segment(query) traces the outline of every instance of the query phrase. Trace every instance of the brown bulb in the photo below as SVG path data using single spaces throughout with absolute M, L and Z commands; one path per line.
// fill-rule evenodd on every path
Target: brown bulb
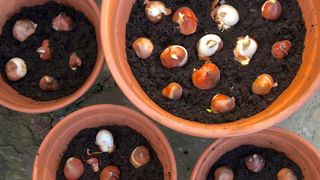
M 192 75 L 192 80 L 195 87 L 201 90 L 208 90 L 213 88 L 217 85 L 220 80 L 220 71 L 218 67 L 215 64 L 211 63 L 206 63 L 198 70 L 195 69 Z
M 71 54 L 69 60 L 69 67 L 74 71 L 81 67 L 82 65 L 82 61 L 80 57 L 79 57 L 75 52 Z
M 233 180 L 234 176 L 234 174 L 232 170 L 233 169 L 228 168 L 230 167 L 223 166 L 218 168 L 217 168 L 214 173 L 214 180 Z
M 13 35 L 18 41 L 22 42 L 29 38 L 31 35 L 35 33 L 37 26 L 37 24 L 30 20 L 26 19 L 22 20 L 18 20 L 15 24 L 12 31 Z
M 178 9 L 173 15 L 172 21 L 178 24 L 179 24 L 179 28 L 181 33 L 185 35 L 190 35 L 196 32 L 197 28 L 197 18 L 193 11 L 190 8 L 186 7 L 182 7 Z
M 287 40 L 283 40 L 278 42 L 273 45 L 271 53 L 272 53 L 272 56 L 276 59 L 280 60 L 285 58 L 288 54 L 292 46 L 291 42 Z
M 281 3 L 277 0 L 266 0 L 261 9 L 262 15 L 265 19 L 269 20 L 274 21 L 278 20 L 282 13 L 282 7 Z
M 259 76 L 258 76 L 254 82 L 253 81 L 252 87 L 252 91 L 254 94 L 261 95 L 266 95 L 270 93 L 272 88 L 278 86 L 278 84 L 274 82 L 273 78 L 268 74 L 263 74 Z
M 69 180 L 76 180 L 80 178 L 83 175 L 84 171 L 84 166 L 81 160 L 77 158 L 73 157 L 72 157 L 68 159 L 64 167 L 64 168 L 63 172 L 66 179 Z
M 98 172 L 100 170 L 99 165 L 99 160 L 96 158 L 91 158 L 89 159 L 85 162 L 88 162 L 86 163 L 90 165 L 93 171 L 94 172 Z
M 59 84 L 58 84 L 57 80 L 56 80 L 52 77 L 47 75 L 45 76 L 44 76 L 40 79 L 39 84 L 40 89 L 42 89 L 44 91 L 55 91 L 59 88 Z
M 292 170 L 288 168 L 282 168 L 277 174 L 277 180 L 297 180 L 297 178 Z
M 162 94 L 163 96 L 169 99 L 173 100 L 177 100 L 181 98 L 183 93 L 183 89 L 181 85 L 175 82 L 171 82 L 169 85 L 164 88 L 163 87 Z
M 151 161 L 151 158 L 150 153 L 147 147 L 143 146 L 139 146 L 134 149 L 131 154 L 130 159 L 131 164 L 136 168 L 137 168 L 141 167 L 145 165 Z
M 252 154 L 254 155 L 251 155 L 245 158 L 245 164 L 248 169 L 253 172 L 257 173 L 261 171 L 265 166 L 265 160 L 262 156 L 257 154 Z
M 224 113 L 232 111 L 236 106 L 235 98 L 234 97 L 230 97 L 226 95 L 222 94 L 218 94 L 214 96 L 211 101 L 211 110 L 215 113 Z
M 20 58 L 13 58 L 7 62 L 5 67 L 5 71 L 8 79 L 11 81 L 17 81 L 25 77 L 27 73 L 27 68 L 26 64 L 24 60 Z
M 161 54 L 160 56 L 161 62 L 163 66 L 169 69 L 176 67 L 180 67 L 186 64 L 186 63 L 188 59 L 188 54 L 187 50 L 183 47 L 179 45 L 174 45 L 167 47 Z
M 110 165 L 106 167 L 102 170 L 102 171 L 100 175 L 100 180 L 119 180 L 120 178 L 120 172 L 119 168 L 115 166 L 110 166 Z
M 43 40 L 42 45 L 42 46 L 37 49 L 37 53 L 39 54 L 41 59 L 44 61 L 49 61 L 51 57 L 51 49 L 49 47 L 49 41 L 50 40 L 47 39 Z
M 58 16 L 53 19 L 52 24 L 52 28 L 56 31 L 71 31 L 73 27 L 73 19 L 69 16 L 64 13 L 60 13 Z
M 134 41 L 132 47 L 135 51 L 138 57 L 142 59 L 146 59 L 150 57 L 153 51 L 154 47 L 150 39 L 143 37 L 141 37 Z

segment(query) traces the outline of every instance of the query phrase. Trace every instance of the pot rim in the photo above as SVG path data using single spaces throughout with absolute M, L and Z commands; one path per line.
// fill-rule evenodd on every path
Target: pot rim
M 115 60 L 118 59 L 112 39 L 115 22 L 113 21 L 114 17 L 109 17 L 108 14 L 115 14 L 115 12 L 109 12 L 114 2 L 110 1 L 103 1 L 101 15 L 101 24 L 102 44 L 108 67 L 119 87 L 129 100 L 137 107 L 152 119 L 169 128 L 184 134 L 200 137 L 213 138 L 232 137 L 257 132 L 273 126 L 294 114 L 301 107 L 316 93 L 320 86 L 320 76 L 316 77 L 313 84 L 308 87 L 300 97 L 296 97 L 296 101 L 282 111 L 264 118 L 263 120 L 255 118 L 254 122 L 252 119 L 257 116 L 262 112 L 248 118 L 238 120 L 233 122 L 221 124 L 206 124 L 184 119 L 174 115 L 166 111 L 160 107 L 153 101 L 149 98 L 139 85 L 136 87 L 135 91 L 139 91 L 142 95 L 138 94 L 132 90 L 133 84 L 139 84 L 130 70 L 129 74 L 134 77 L 134 81 L 128 83 L 121 73 L 116 64 Z M 105 33 L 105 29 L 109 29 L 109 31 Z M 319 30 L 316 34 L 320 35 Z M 265 109 L 262 113 L 269 109 Z M 318 21 L 317 17 L 314 18 Z
M 167 138 L 157 125 L 156 125 L 144 115 L 127 107 L 119 105 L 107 104 L 101 104 L 97 105 L 94 105 L 82 108 L 70 114 L 65 117 L 54 126 L 46 136 L 42 142 L 39 148 L 35 157 L 33 168 L 32 179 L 35 180 L 39 179 L 38 174 L 39 161 L 40 162 L 39 154 L 46 152 L 46 147 L 50 146 L 53 143 L 49 143 L 53 140 L 58 144 L 59 139 L 55 139 L 60 129 L 64 128 L 71 125 L 66 125 L 70 122 L 68 121 L 76 121 L 75 118 L 82 114 L 86 114 L 88 112 L 95 110 L 103 110 L 101 111 L 110 110 L 118 110 L 128 114 L 134 115 L 134 116 L 139 118 L 145 124 L 151 128 L 158 137 L 162 144 L 166 147 L 167 155 L 170 165 L 170 175 L 171 179 L 175 180 L 177 176 L 176 163 L 174 154 L 170 144 Z M 86 127 L 81 128 L 85 129 Z M 107 119 L 104 121 L 108 121 Z
M 268 136 L 269 135 L 274 133 L 278 133 L 282 134 L 286 136 L 290 136 L 296 140 L 295 144 L 299 143 L 304 145 L 306 149 L 312 153 L 319 161 L 320 163 L 320 155 L 316 148 L 308 141 L 296 134 L 289 130 L 279 127 L 272 127 L 256 133 L 251 134 L 251 136 L 254 136 L 254 134 L 259 134 Z M 212 153 L 218 147 L 225 144 L 230 141 L 234 138 L 241 138 L 241 136 L 238 137 L 222 138 L 215 141 L 206 148 L 200 156 L 196 162 L 192 171 L 191 177 L 190 178 L 191 180 L 195 180 L 197 178 L 198 172 L 200 172 L 202 168 L 203 164 L 207 159 L 208 155 Z
M 99 26 L 94 28 L 96 32 L 97 50 L 97 55 L 96 62 L 90 74 L 84 84 L 76 91 L 68 96 L 53 100 L 49 101 L 37 101 L 30 98 L 26 96 L 22 96 L 25 98 L 38 103 L 41 103 L 42 106 L 38 108 L 31 108 L 27 106 L 19 106 L 8 101 L 4 100 L 0 98 L 0 105 L 13 110 L 25 113 L 45 113 L 55 111 L 67 106 L 76 101 L 88 91 L 96 81 L 99 76 L 100 75 L 105 63 L 104 58 L 104 54 L 102 48 L 101 36 L 100 31 L 100 23 Z M 95 16 L 94 21 L 100 22 L 100 11 L 95 1 L 91 0 L 85 0 L 88 5 L 93 12 Z M 51 102 L 59 101 L 59 103 L 53 103 Z M 55 0 L 58 1 L 60 4 L 59 0 Z

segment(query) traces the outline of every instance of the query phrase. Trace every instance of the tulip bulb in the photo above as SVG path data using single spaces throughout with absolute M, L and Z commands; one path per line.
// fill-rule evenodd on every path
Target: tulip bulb
M 40 55 L 40 59 L 42 59 L 44 61 L 49 61 L 51 57 L 51 49 L 49 47 L 49 41 L 50 40 L 47 39 L 43 40 L 42 45 L 42 46 L 37 49 L 37 53 Z
M 170 46 L 163 51 L 160 56 L 161 62 L 163 66 L 169 69 L 176 67 L 180 67 L 186 64 L 186 63 L 188 59 L 188 54 L 187 50 L 183 47 L 179 45 L 174 45 Z
M 99 149 L 103 152 L 112 153 L 115 149 L 114 141 L 113 136 L 111 132 L 107 130 L 101 130 L 97 133 L 96 137 L 96 141 L 95 144 L 99 146 Z
M 258 45 L 256 41 L 252 38 L 247 35 L 246 37 L 242 37 L 238 38 L 238 40 L 235 49 L 233 50 L 234 54 L 234 59 L 243 65 L 248 65 L 250 61 L 256 52 L 258 47 Z
M 274 44 L 271 51 L 272 55 L 274 58 L 279 60 L 283 59 L 288 55 L 290 50 L 292 47 L 292 45 L 290 41 L 286 40 L 281 40 L 283 41 L 280 41 Z
M 80 178 L 83 175 L 84 171 L 84 166 L 81 160 L 77 158 L 73 157 L 72 157 L 68 159 L 64 167 L 64 168 L 63 172 L 66 179 L 69 180 L 76 180 Z
M 245 158 L 245 164 L 248 169 L 253 172 L 257 173 L 261 171 L 265 166 L 265 160 L 262 156 L 257 154 L 252 154 L 254 155 L 251 155 Z
M 130 159 L 131 164 L 136 168 L 137 168 L 141 167 L 145 165 L 151 161 L 151 158 L 150 153 L 147 147 L 143 146 L 139 146 L 134 149 L 131 154 Z
M 261 9 L 262 15 L 265 19 L 269 20 L 274 21 L 278 20 L 282 13 L 282 7 L 281 3 L 277 0 L 266 0 Z
M 211 56 L 222 49 L 223 47 L 223 43 L 222 39 L 218 36 L 214 34 L 209 34 L 204 36 L 198 41 L 197 45 L 198 57 L 201 59 L 199 60 L 204 60 L 206 61 L 211 59 L 209 57 Z
M 169 15 L 172 13 L 171 9 L 165 7 L 165 4 L 159 1 L 155 1 L 145 0 L 144 3 L 146 5 L 145 9 L 145 13 L 148 20 L 154 23 L 156 23 L 160 21 L 164 15 L 168 16 Z
M 10 81 L 17 81 L 25 77 L 27 73 L 27 67 L 25 61 L 23 59 L 19 58 L 15 57 L 17 58 L 13 58 L 6 63 L 5 70 L 7 77 Z
M 132 47 L 135 51 L 138 57 L 142 59 L 146 59 L 150 57 L 153 51 L 154 47 L 150 39 L 143 37 L 141 37 L 134 41 Z
M 56 91 L 59 87 L 58 81 L 53 78 L 53 77 L 47 75 L 45 76 L 44 76 L 40 79 L 39 84 L 40 89 L 42 89 L 44 91 Z
M 233 169 L 228 168 L 230 167 L 223 166 L 218 168 L 217 168 L 214 173 L 214 180 L 233 180 L 234 176 L 234 174 L 232 170 Z
M 59 15 L 52 20 L 52 28 L 56 31 L 71 31 L 73 27 L 73 19 L 69 16 L 64 13 L 60 13 Z
M 297 180 L 297 178 L 292 170 L 288 168 L 282 168 L 277 174 L 277 180 Z
M 273 78 L 268 74 L 263 74 L 259 76 L 258 76 L 252 85 L 252 91 L 254 94 L 261 95 L 266 95 L 270 93 L 271 89 L 278 86 L 278 83 L 274 82 Z
M 211 16 L 213 19 L 218 25 L 218 27 L 220 31 L 224 31 L 229 29 L 234 26 L 239 22 L 239 14 L 237 10 L 233 7 L 229 5 L 225 4 L 223 4 L 217 7 L 216 8 L 214 4 L 212 6 Z
M 224 113 L 228 112 L 233 111 L 236 105 L 235 99 L 234 97 L 230 97 L 226 95 L 222 94 L 218 94 L 214 96 L 211 101 L 211 110 L 215 113 Z
M 119 168 L 115 166 L 109 166 L 111 165 L 107 166 L 102 170 L 102 171 L 100 175 L 100 180 L 119 180 L 120 178 L 120 172 Z
M 218 67 L 215 64 L 211 63 L 205 63 L 199 70 L 195 69 L 192 75 L 192 80 L 195 87 L 201 90 L 208 90 L 213 88 L 217 85 L 220 80 L 220 71 Z
M 27 39 L 33 34 L 35 33 L 37 26 L 37 24 L 32 21 L 27 19 L 22 19 L 24 20 L 18 20 L 15 24 L 12 31 L 14 38 L 21 42 L 25 41 Z
M 75 52 L 71 54 L 69 60 L 69 67 L 74 71 L 81 67 L 82 65 L 82 61 L 80 57 L 79 57 Z
M 99 167 L 99 160 L 96 158 L 91 158 L 89 159 L 85 162 L 88 162 L 86 163 L 90 165 L 94 173 L 95 172 L 99 172 L 100 168 Z
M 183 93 L 183 89 L 181 85 L 175 82 L 173 82 L 171 83 L 162 90 L 162 95 L 167 98 L 173 100 L 177 100 L 181 98 Z
M 193 11 L 190 8 L 186 7 L 181 7 L 175 12 L 172 18 L 172 21 L 178 24 L 179 24 L 179 28 L 181 33 L 185 35 L 190 35 L 196 32 L 197 28 L 197 18 Z

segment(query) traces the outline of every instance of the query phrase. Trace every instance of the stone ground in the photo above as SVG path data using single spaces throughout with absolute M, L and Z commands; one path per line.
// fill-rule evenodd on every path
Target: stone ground
M 31 179 L 34 158 L 41 142 L 50 129 L 66 115 L 74 111 L 83 107 L 95 104 L 115 104 L 124 105 L 136 109 L 126 98 L 115 84 L 110 74 L 105 70 L 95 85 L 79 100 L 66 108 L 55 112 L 44 114 L 38 114 L 32 115 L 20 113 L 0 107 L 0 180 L 26 180 Z M 178 133 L 159 125 L 169 139 L 175 154 L 178 170 L 179 180 L 187 180 L 190 176 L 193 165 L 203 150 L 215 140 L 210 139 L 196 138 Z M 282 123 L 278 126 L 289 129 L 305 138 L 315 145 L 318 150 L 320 150 L 320 92 L 319 92 L 293 116 Z
M 0 107 L 0 175 L 0 180 L 22 180 L 31 179 L 33 164 L 33 159 L 41 142 L 50 129 L 66 115 L 76 110 L 86 106 L 97 104 L 117 104 L 127 106 L 136 109 L 126 98 L 115 84 L 110 74 L 105 71 L 101 76 L 96 85 L 82 98 L 70 106 L 61 110 L 55 112 L 44 114 L 30 115 L 16 112 Z M 193 165 L 203 150 L 215 140 L 210 139 L 196 138 L 178 133 L 171 130 L 158 124 L 160 128 L 164 131 L 170 142 L 174 151 L 178 168 L 179 180 L 187 180 L 191 173 Z M 319 107 L 320 103 L 320 92 L 319 92 L 293 116 L 282 123 L 278 126 L 289 129 L 307 139 L 311 142 L 320 150 L 320 111 Z

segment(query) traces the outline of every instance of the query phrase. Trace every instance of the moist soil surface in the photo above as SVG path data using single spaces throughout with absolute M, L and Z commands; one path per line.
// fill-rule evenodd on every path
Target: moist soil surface
M 110 131 L 113 135 L 116 148 L 114 152 L 110 154 L 104 153 L 95 157 L 99 159 L 100 165 L 100 172 L 94 173 L 89 165 L 85 164 L 85 171 L 80 180 L 99 180 L 99 176 L 102 169 L 108 165 L 114 165 L 118 167 L 121 171 L 120 178 L 122 180 L 151 180 L 149 179 L 158 180 L 163 180 L 163 169 L 162 165 L 157 156 L 155 152 L 152 148 L 147 140 L 142 135 L 135 131 L 127 127 L 121 126 L 106 126 L 108 127 L 103 127 L 87 129 L 80 131 L 74 138 L 69 145 L 65 153 L 62 158 L 57 174 L 57 180 L 64 180 L 63 169 L 66 162 L 68 158 L 72 157 L 76 157 L 81 159 L 82 156 L 87 159 L 89 158 L 86 154 L 86 149 L 89 148 L 91 152 L 96 152 L 100 150 L 96 144 L 95 146 L 95 138 L 98 131 L 102 129 L 106 129 Z M 129 160 L 132 151 L 139 146 L 144 146 L 148 148 L 151 156 L 151 161 L 146 165 L 136 169 L 132 166 Z
M 226 166 L 232 169 L 234 173 L 234 180 L 273 180 L 277 179 L 277 174 L 280 169 L 285 168 L 290 168 L 294 172 L 298 179 L 298 180 L 302 180 L 303 178 L 301 170 L 298 166 L 283 153 L 277 151 L 273 149 L 256 147 L 251 145 L 243 145 L 238 147 L 233 150 L 228 152 L 218 159 L 218 160 L 213 166 L 210 171 L 209 175 L 207 179 L 210 180 L 214 180 L 214 173 L 216 169 L 222 166 Z M 265 158 L 265 166 L 263 170 L 258 173 L 254 173 L 247 169 L 244 163 L 244 158 L 252 154 L 259 154 Z
M 260 10 L 265 0 L 226 0 L 225 2 L 235 7 L 238 11 L 240 15 L 240 20 L 238 24 L 229 30 L 224 32 L 219 31 L 216 24 L 210 16 L 210 9 L 212 0 L 169 0 L 165 1 L 166 6 L 170 8 L 174 11 L 181 7 L 186 6 L 192 8 L 198 19 L 198 28 L 195 34 L 188 36 L 182 35 L 179 31 L 176 24 L 172 22 L 172 16 L 165 16 L 161 22 L 154 24 L 148 21 L 144 13 L 144 9 L 143 0 L 137 0 L 133 7 L 126 31 L 126 41 L 128 61 L 132 71 L 138 82 L 143 89 L 152 100 L 165 110 L 179 117 L 204 123 L 223 123 L 230 122 L 255 115 L 265 109 L 288 87 L 298 71 L 302 61 L 302 55 L 306 30 L 301 11 L 296 0 L 280 0 L 283 7 L 283 12 L 281 17 L 278 21 L 272 22 L 263 19 Z M 221 74 L 221 79 L 218 85 L 214 89 L 205 91 L 200 91 L 194 87 L 191 78 L 192 73 L 194 68 L 199 69 L 204 63 L 197 58 L 196 45 L 199 39 L 206 34 L 216 34 L 221 37 L 224 43 L 223 49 L 211 57 L 212 61 L 220 68 Z M 255 55 L 248 66 L 243 66 L 234 60 L 233 52 L 238 36 L 250 35 L 258 42 L 259 47 Z M 166 69 L 161 65 L 160 58 L 160 54 L 167 46 L 175 44 L 184 46 L 190 55 L 187 64 L 182 67 L 171 69 Z M 222 114 L 217 114 L 209 113 L 205 110 L 210 108 L 210 103 L 213 96 L 218 93 L 222 93 L 236 98 L 237 106 L 233 112 Z M 260 96 L 254 95 L 251 91 L 251 87 L 253 82 L 257 76 L 264 73 L 269 73 L 280 86 L 273 89 L 271 93 L 265 96 Z M 152 56 L 145 60 L 139 59 L 132 48 L 133 41 L 142 36 L 147 37 L 151 39 L 154 45 L 154 50 Z M 273 58 L 271 54 L 271 49 L 274 43 L 284 39 L 292 41 L 293 46 L 289 54 L 285 59 L 280 61 Z M 177 82 L 181 84 L 184 89 L 182 99 L 175 101 L 168 100 L 161 96 L 161 90 L 171 82 Z
M 87 79 L 91 72 L 95 64 L 97 56 L 97 47 L 95 29 L 83 13 L 72 8 L 53 2 L 51 2 L 44 5 L 21 9 L 22 11 L 12 16 L 4 25 L 2 34 L 0 37 L 0 70 L 3 79 L 19 93 L 35 100 L 46 101 L 53 100 L 67 96 L 73 93 L 81 87 Z M 12 57 L 19 57 L 25 60 L 28 72 L 24 78 L 15 82 L 8 80 L 5 71 L 5 65 Z M 25 41 L 21 43 L 13 37 L 12 32 L 13 27 L 16 21 L 22 19 L 29 19 L 38 24 L 36 32 Z M 72 31 L 68 32 L 57 32 L 51 28 L 52 19 L 60 14 L 62 11 L 73 18 L 74 24 Z M 59 84 L 59 90 L 52 92 L 45 92 L 40 89 L 38 85 L 41 78 L 46 75 L 49 75 L 55 78 Z M 52 51 L 52 59 L 48 62 L 42 61 L 35 50 L 41 46 L 43 39 L 49 39 L 49 45 Z M 78 56 L 82 59 L 82 67 L 75 71 L 69 69 L 69 58 L 72 52 L 76 52 Z

